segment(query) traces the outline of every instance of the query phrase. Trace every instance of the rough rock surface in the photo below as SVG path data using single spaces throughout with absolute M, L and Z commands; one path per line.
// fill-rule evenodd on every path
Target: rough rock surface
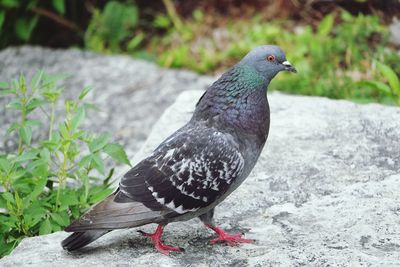
M 156 253 L 149 241 L 139 235 L 135 229 L 112 232 L 77 253 L 68 253 L 62 250 L 58 243 L 68 235 L 62 232 L 44 236 L 25 239 L 11 255 L 0 260 L 0 266 L 20 266 L 29 264 L 39 266 L 242 266 L 400 266 L 400 254 L 400 109 L 375 104 L 359 105 L 346 101 L 336 101 L 315 97 L 289 96 L 272 92 L 269 97 L 272 112 L 270 137 L 258 163 L 249 178 L 216 209 L 216 222 L 226 229 L 235 232 L 241 231 L 249 238 L 257 239 L 256 243 L 233 247 L 222 245 L 211 246 L 207 242 L 214 235 L 205 229 L 197 219 L 182 223 L 173 223 L 166 228 L 164 239 L 167 243 L 184 247 L 185 253 L 166 256 Z M 188 91 L 181 94 L 173 106 L 166 111 L 155 126 L 143 147 L 135 158 L 135 162 L 151 151 L 163 139 L 188 120 L 201 91 Z M 146 231 L 154 229 L 153 225 L 143 227 Z
M 86 126 L 94 131 L 111 133 L 113 137 L 127 148 L 128 155 L 132 156 L 139 149 L 151 130 L 152 126 L 167 107 L 172 104 L 180 92 L 187 89 L 205 89 L 212 81 L 212 77 L 202 77 L 187 71 L 180 71 L 163 69 L 155 65 L 126 56 L 105 56 L 79 50 L 56 50 L 26 46 L 18 48 L 10 48 L 0 51 L 0 81 L 9 82 L 17 78 L 22 73 L 29 78 L 41 68 L 49 74 L 61 74 L 68 75 L 67 79 L 62 82 L 61 86 L 65 88 L 65 98 L 76 98 L 80 91 L 86 86 L 91 86 L 95 89 L 88 95 L 87 100 L 97 105 L 101 111 L 92 116 L 90 121 L 87 121 Z M 13 144 L 4 142 L 5 131 L 15 116 L 9 109 L 4 108 L 7 99 L 0 98 L 0 152 Z M 62 101 L 60 101 L 59 112 L 63 111 Z
M 389 26 L 389 30 L 391 35 L 391 39 L 392 43 L 398 46 L 400 46 L 400 19 L 399 21 L 396 17 L 391 24 Z

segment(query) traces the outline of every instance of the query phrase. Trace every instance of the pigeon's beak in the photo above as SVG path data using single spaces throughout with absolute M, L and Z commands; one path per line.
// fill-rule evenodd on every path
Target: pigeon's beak
M 297 73 L 297 70 L 293 67 L 289 61 L 286 61 L 282 62 L 282 64 L 283 65 L 285 70 L 290 72 Z

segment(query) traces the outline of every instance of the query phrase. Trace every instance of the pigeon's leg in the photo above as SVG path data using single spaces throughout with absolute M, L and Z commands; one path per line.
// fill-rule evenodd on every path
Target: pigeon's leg
M 161 241 L 161 237 L 163 232 L 163 225 L 159 224 L 155 232 L 151 234 L 149 233 L 144 232 L 140 230 L 138 232 L 142 234 L 144 236 L 151 238 L 152 241 L 157 251 L 163 254 L 167 255 L 172 251 L 176 251 L 180 252 L 184 251 L 182 248 L 171 246 L 165 244 Z
M 255 240 L 242 238 L 243 234 L 240 233 L 236 234 L 230 234 L 226 232 L 220 228 L 214 225 L 213 217 L 214 213 L 214 208 L 206 213 L 199 216 L 200 220 L 205 224 L 205 226 L 209 228 L 218 234 L 218 237 L 211 240 L 210 242 L 211 244 L 215 244 L 219 242 L 225 242 L 230 245 L 233 246 L 237 245 L 239 243 L 251 243 L 255 242 Z

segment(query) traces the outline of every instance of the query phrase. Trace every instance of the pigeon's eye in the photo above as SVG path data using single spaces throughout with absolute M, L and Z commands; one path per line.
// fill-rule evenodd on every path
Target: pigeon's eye
M 266 58 L 268 59 L 266 60 L 271 62 L 275 60 L 275 56 L 274 55 L 270 55 Z

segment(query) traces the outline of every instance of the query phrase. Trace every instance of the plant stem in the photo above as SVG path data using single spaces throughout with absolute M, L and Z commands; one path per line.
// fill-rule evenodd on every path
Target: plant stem
M 163 0 L 163 4 L 165 5 L 168 15 L 177 30 L 180 31 L 182 27 L 182 22 L 179 16 L 176 11 L 175 7 L 172 1 L 170 0 Z
M 54 123 L 55 111 L 55 102 L 52 102 L 51 107 L 50 123 L 49 130 L 49 140 L 53 139 L 52 138 L 53 127 Z
M 57 189 L 56 204 L 55 210 L 57 211 L 59 208 L 59 199 L 61 191 L 64 185 L 65 180 L 68 161 L 67 156 L 67 152 L 64 148 L 63 153 L 63 162 L 61 166 L 61 168 L 59 172 L 58 179 L 59 184 Z
M 19 80 L 19 90 L 21 94 L 20 98 L 21 110 L 21 126 L 20 124 L 21 129 L 23 129 L 25 125 L 25 123 L 27 112 L 26 108 L 27 100 L 26 94 L 27 90 L 25 82 L 25 79 L 21 76 Z M 23 141 L 20 133 L 19 135 L 18 154 L 21 154 L 23 150 Z
M 25 101 L 20 101 L 24 103 L 22 103 L 21 118 L 21 128 L 23 128 L 25 124 L 26 116 L 26 114 Z M 21 135 L 19 135 L 18 153 L 19 154 L 21 154 L 23 150 L 23 141 Z

